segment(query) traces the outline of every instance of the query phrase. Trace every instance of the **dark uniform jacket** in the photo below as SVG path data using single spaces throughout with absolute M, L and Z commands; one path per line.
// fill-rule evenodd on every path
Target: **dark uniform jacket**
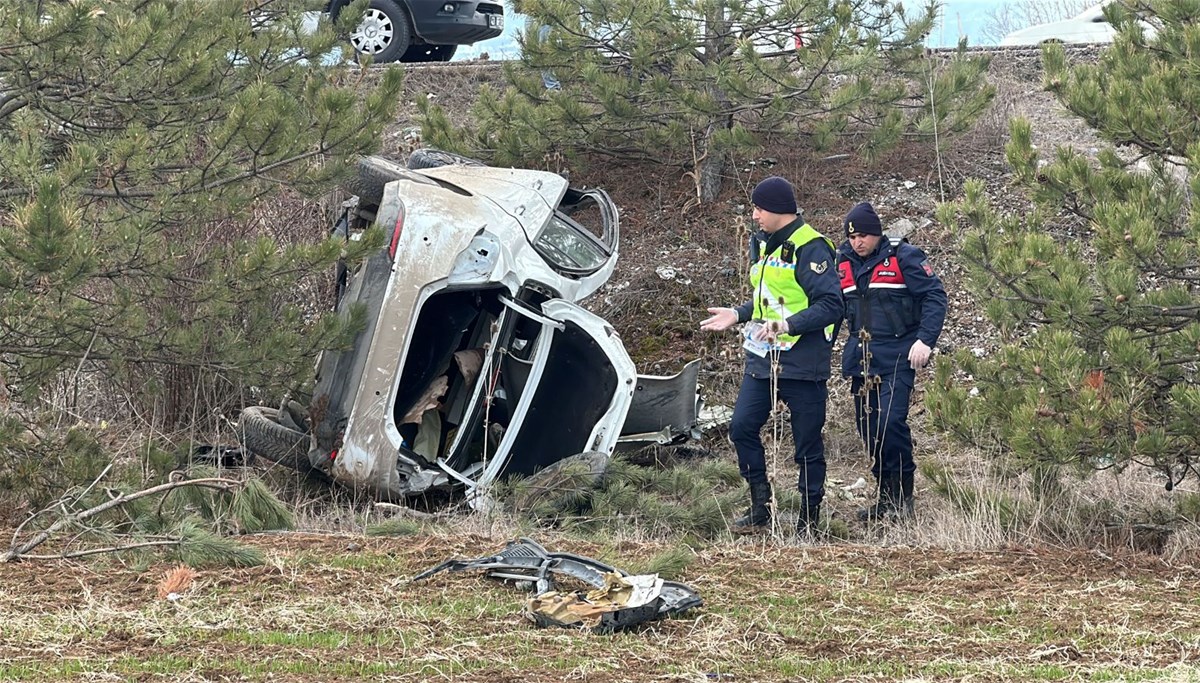
M 907 355 L 913 343 L 919 339 L 933 349 L 942 330 L 946 313 L 947 299 L 940 279 L 934 273 L 923 251 L 905 242 L 893 244 L 884 236 L 875 252 L 861 259 L 845 241 L 838 249 L 837 266 L 850 335 L 842 359 L 843 376 L 861 376 L 862 350 L 858 332 L 865 326 L 870 333 L 871 374 L 890 375 L 901 367 L 908 367 Z
M 780 363 L 779 378 L 794 379 L 813 381 L 826 381 L 831 373 L 832 340 L 827 340 L 825 328 L 840 322 L 842 315 L 842 303 L 835 267 L 835 254 L 825 239 L 814 239 L 790 255 L 790 259 L 795 265 L 796 282 L 804 290 L 809 302 L 808 307 L 787 318 L 789 334 L 801 336 L 792 348 L 779 354 Z M 752 264 L 761 258 L 778 250 L 782 258 L 788 256 L 791 249 L 783 248 L 786 241 L 805 221 L 799 216 L 794 222 L 770 235 L 762 231 L 751 237 L 749 256 Z M 746 352 L 746 374 L 758 379 L 770 379 L 770 357 L 762 357 Z M 753 300 L 736 307 L 739 322 L 748 322 L 753 314 Z

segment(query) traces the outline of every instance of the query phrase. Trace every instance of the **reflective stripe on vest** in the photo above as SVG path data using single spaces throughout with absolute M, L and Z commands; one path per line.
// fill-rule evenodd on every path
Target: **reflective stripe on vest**
M 757 320 L 783 320 L 809 307 L 808 295 L 796 281 L 796 257 L 803 246 L 816 239 L 823 239 L 833 250 L 834 244 L 809 225 L 805 224 L 795 230 L 785 244 L 790 243 L 793 256 L 790 262 L 780 258 L 785 245 L 781 244 L 775 251 L 760 256 L 759 260 L 750 267 L 750 281 L 754 305 L 753 317 Z M 773 348 L 783 351 L 790 350 L 799 339 L 798 335 L 782 334 L 777 336 Z M 830 325 L 825 328 L 826 341 L 832 341 L 834 326 Z
M 907 285 L 899 265 L 898 259 L 894 256 L 889 256 L 874 267 L 868 282 L 868 289 L 907 289 Z M 838 264 L 841 288 L 844 295 L 857 291 L 857 284 L 853 275 L 852 264 L 848 261 L 843 261 Z

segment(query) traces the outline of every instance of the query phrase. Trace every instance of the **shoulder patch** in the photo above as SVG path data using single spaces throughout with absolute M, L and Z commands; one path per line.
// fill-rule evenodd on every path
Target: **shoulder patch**
M 829 264 L 828 260 L 824 260 L 819 263 L 815 262 L 810 262 L 810 268 L 814 273 L 819 274 L 823 274 L 827 269 Z
M 931 277 L 935 274 L 927 258 L 926 260 L 921 263 L 921 266 L 926 275 Z

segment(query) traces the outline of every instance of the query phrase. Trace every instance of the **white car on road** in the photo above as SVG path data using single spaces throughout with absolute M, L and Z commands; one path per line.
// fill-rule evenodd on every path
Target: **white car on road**
M 1111 43 L 1116 35 L 1116 28 L 1104 17 L 1104 8 L 1112 0 L 1091 7 L 1074 17 L 1058 21 L 1040 24 L 1015 31 L 1005 36 L 1000 42 L 999 46 L 1013 46 L 1036 45 L 1054 42 L 1074 44 Z M 1153 28 L 1150 24 L 1143 22 L 1143 29 L 1152 34 Z

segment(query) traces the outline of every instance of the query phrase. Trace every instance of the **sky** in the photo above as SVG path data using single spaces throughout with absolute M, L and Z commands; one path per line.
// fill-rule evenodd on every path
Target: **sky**
M 988 20 L 988 13 L 1001 4 L 995 0 L 945 0 L 943 4 L 943 16 L 928 40 L 929 47 L 954 47 L 961 35 L 967 35 L 970 45 L 982 45 L 982 30 Z M 483 53 L 487 53 L 490 59 L 503 59 L 516 58 L 519 52 L 516 36 L 524 27 L 525 17 L 513 12 L 510 5 L 506 5 L 506 25 L 503 34 L 499 37 L 469 46 L 460 46 L 454 61 L 477 58 Z

